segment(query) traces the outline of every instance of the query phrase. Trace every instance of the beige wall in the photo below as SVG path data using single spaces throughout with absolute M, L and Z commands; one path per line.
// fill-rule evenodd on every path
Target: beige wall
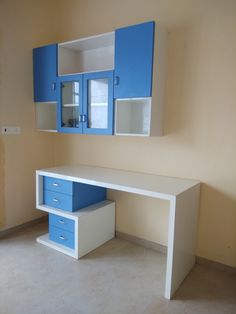
M 158 21 L 169 30 L 169 45 L 165 116 L 165 136 L 156 138 L 139 138 L 73 135 L 56 135 L 55 150 L 56 164 L 71 163 L 82 163 L 165 175 L 198 179 L 202 182 L 200 214 L 199 220 L 197 254 L 204 257 L 236 267 L 236 136 L 236 2 L 228 0 L 207 0 L 203 1 L 179 0 L 124 0 L 76 1 L 70 0 L 70 6 L 66 6 L 66 0 L 61 3 L 65 5 L 62 20 L 61 36 L 63 40 L 75 39 L 79 36 L 86 36 L 114 30 L 114 28 L 153 19 Z M 168 215 L 167 204 L 140 197 L 112 191 L 109 196 L 117 200 L 117 230 L 166 244 L 166 231 Z
M 33 210 L 35 194 L 34 169 L 48 167 L 53 164 L 80 163 L 188 178 L 198 179 L 203 182 L 202 187 L 197 250 L 198 255 L 236 267 L 236 139 L 236 2 L 232 0 L 112 0 L 75 0 L 65 1 L 2 0 L 0 11 L 0 125 L 19 125 L 22 129 L 22 134 L 18 136 L 0 136 L 0 218 L 6 228 L 28 221 L 41 215 Z M 58 41 L 68 40 L 109 31 L 116 28 L 154 19 L 169 30 L 169 43 L 165 117 L 164 122 L 165 136 L 152 138 L 139 138 L 81 135 L 54 135 L 35 132 L 34 106 L 32 100 L 32 70 L 31 55 L 32 47 Z M 109 196 L 117 200 L 117 230 L 131 234 L 163 244 L 167 242 L 168 203 L 114 191 L 110 191 Z
M 7 125 L 16 125 L 21 127 L 21 135 L 17 135 L 0 136 L 0 225 L 5 229 L 28 221 L 38 217 L 43 214 L 35 210 L 35 179 L 34 175 L 35 169 L 53 165 L 53 136 L 48 134 L 35 131 L 35 116 L 33 100 L 32 77 L 32 47 L 48 43 L 56 40 L 56 25 L 54 10 L 57 1 L 7 0 L 1 0 L 0 5 L 0 126 Z

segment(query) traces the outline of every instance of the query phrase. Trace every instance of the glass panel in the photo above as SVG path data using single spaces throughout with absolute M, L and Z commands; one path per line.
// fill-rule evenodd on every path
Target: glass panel
M 89 80 L 88 85 L 88 128 L 107 128 L 108 126 L 108 79 L 92 79 L 94 80 Z
M 73 82 L 63 82 L 61 85 L 62 108 L 62 127 L 79 127 L 80 106 L 79 99 L 79 84 L 78 80 Z

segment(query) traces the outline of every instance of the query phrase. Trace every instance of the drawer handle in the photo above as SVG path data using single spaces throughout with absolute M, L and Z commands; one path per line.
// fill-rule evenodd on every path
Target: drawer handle
M 65 224 L 65 221 L 61 219 L 59 221 L 60 224 Z
M 58 187 L 59 185 L 59 184 L 55 182 L 55 183 L 52 184 L 53 186 Z
M 53 198 L 53 202 L 58 202 L 60 201 L 56 198 Z
M 87 116 L 83 114 L 82 116 L 81 114 L 81 122 L 87 122 Z
M 58 237 L 62 240 L 66 240 L 64 236 L 63 237 L 62 235 Z

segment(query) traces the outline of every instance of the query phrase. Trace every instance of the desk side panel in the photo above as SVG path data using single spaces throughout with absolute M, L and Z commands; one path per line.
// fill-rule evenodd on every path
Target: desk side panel
M 199 210 L 200 184 L 199 184 L 177 196 L 175 200 L 171 201 L 170 206 L 169 231 L 168 245 L 167 262 L 166 286 L 165 295 L 166 299 L 170 299 L 181 283 L 191 270 L 195 264 L 196 239 L 197 235 L 197 229 Z
M 80 217 L 78 221 L 78 258 L 79 258 L 90 252 L 114 237 L 115 235 L 115 203 L 113 202 L 109 204 Z

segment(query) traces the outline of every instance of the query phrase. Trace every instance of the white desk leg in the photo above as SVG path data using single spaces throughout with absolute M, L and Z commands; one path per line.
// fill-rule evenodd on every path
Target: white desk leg
M 200 184 L 192 188 L 173 198 L 170 202 L 169 227 L 168 234 L 168 240 L 167 263 L 166 276 L 165 297 L 170 300 L 174 293 L 195 264 L 195 256 L 196 242 L 197 228 L 199 204 Z

